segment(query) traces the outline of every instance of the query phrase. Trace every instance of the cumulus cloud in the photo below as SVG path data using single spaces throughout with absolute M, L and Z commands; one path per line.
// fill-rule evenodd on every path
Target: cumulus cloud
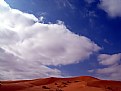
M 99 63 L 103 65 L 111 65 L 117 63 L 119 60 L 120 62 L 121 57 L 121 53 L 117 54 L 110 55 L 106 54 L 100 54 L 98 57 Z
M 104 10 L 104 11 L 108 13 L 109 16 L 114 17 L 121 17 L 121 0 L 100 0 L 100 2 L 99 7 Z
M 102 73 L 103 77 L 104 75 L 106 79 L 121 80 L 121 69 L 120 71 L 121 67 L 121 63 L 120 65 L 121 57 L 121 53 L 119 53 L 117 54 L 110 55 L 106 54 L 100 54 L 98 58 L 100 64 L 102 65 L 106 65 L 106 67 L 97 69 L 96 72 L 97 73 L 101 75 Z
M 0 33 L 0 54 L 2 55 L 0 59 L 0 71 L 1 71 L 0 75 L 1 79 L 22 79 L 38 77 L 53 76 L 61 76 L 61 72 L 57 69 L 53 69 L 48 67 L 47 65 L 65 65 L 79 62 L 89 58 L 89 56 L 95 52 L 99 51 L 101 48 L 96 44 L 89 39 L 84 36 L 80 36 L 73 33 L 65 26 L 63 22 L 60 21 L 56 24 L 48 23 L 50 24 L 39 23 L 39 19 L 37 18 L 32 14 L 25 13 L 16 9 L 12 9 L 8 4 L 3 1 L 0 5 Z
M 96 70 L 96 74 L 97 73 L 100 75 L 104 75 L 102 76 L 106 78 L 106 79 L 119 80 L 121 81 L 121 72 L 120 68 L 121 70 L 121 65 L 114 65 L 110 66 Z
M 34 62 L 28 62 L 17 57 L 10 53 L 8 53 L 4 50 L 1 47 L 0 49 L 0 79 L 3 80 L 8 80 L 23 79 L 30 79 L 43 77 L 56 76 L 60 77 L 61 76 L 61 72 L 60 71 L 56 69 L 52 69 L 43 65 L 37 63 L 33 61 Z

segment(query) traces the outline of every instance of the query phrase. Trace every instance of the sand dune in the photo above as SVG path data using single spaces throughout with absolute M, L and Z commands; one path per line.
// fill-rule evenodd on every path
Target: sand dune
M 47 78 L 31 80 L 27 80 L 15 81 L 0 81 L 0 91 L 121 91 L 121 82 L 119 81 L 113 81 L 101 80 L 93 77 L 87 76 L 81 76 L 81 77 L 65 78 L 53 78 L 55 77 Z

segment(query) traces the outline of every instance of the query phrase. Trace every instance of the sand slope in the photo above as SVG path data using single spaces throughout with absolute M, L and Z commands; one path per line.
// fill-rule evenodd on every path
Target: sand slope
M 121 91 L 121 82 L 119 81 L 113 81 L 101 80 L 93 77 L 87 76 L 81 76 L 81 77 L 65 78 L 53 78 L 55 77 L 40 79 L 30 80 L 14 81 L 1 81 L 0 84 L 0 91 Z

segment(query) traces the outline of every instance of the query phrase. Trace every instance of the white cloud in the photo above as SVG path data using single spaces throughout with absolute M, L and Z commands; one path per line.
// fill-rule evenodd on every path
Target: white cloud
M 106 79 L 121 80 L 121 69 L 120 71 L 121 67 L 121 63 L 120 65 L 121 57 L 121 53 L 119 53 L 117 54 L 110 55 L 106 54 L 100 54 L 98 58 L 100 64 L 102 65 L 106 65 L 106 67 L 97 69 L 96 71 L 95 69 L 96 73 L 98 73 L 100 75 L 104 75 L 102 76 L 106 78 Z
M 106 68 L 100 69 L 99 70 L 98 68 L 97 73 L 104 74 L 109 74 L 114 72 L 118 70 L 116 66 L 111 66 Z
M 89 56 L 95 52 L 99 51 L 101 48 L 96 44 L 89 39 L 83 36 L 80 36 L 73 33 L 65 26 L 63 22 L 60 22 L 56 24 L 51 24 L 53 23 L 47 24 L 39 23 L 39 21 L 34 15 L 26 13 L 24 13 L 18 10 L 10 8 L 9 5 L 4 2 L 3 1 L 3 6 L 1 3 L 0 8 L 1 13 L 0 16 L 0 48 L 5 51 L 1 51 L 2 57 L 4 58 L 0 59 L 0 63 L 1 67 L 0 68 L 2 77 L 7 79 L 8 77 L 19 78 L 30 78 L 37 76 L 41 76 L 45 77 L 45 75 L 52 76 L 53 73 L 56 76 L 61 76 L 60 71 L 56 69 L 52 69 L 46 66 L 47 65 L 65 65 L 79 62 L 89 58 Z M 12 54 L 12 60 L 10 60 L 8 56 L 10 56 L 11 58 L 10 54 L 11 56 Z M 15 63 L 14 67 L 11 65 Z M 12 69 L 9 72 L 8 69 Z M 31 75 L 33 77 L 27 77 Z M 1 66 L 4 65 L 5 63 L 5 66 Z M 11 74 L 11 76 L 8 75 Z
M 44 19 L 46 19 L 42 16 L 39 17 L 39 22 L 44 23 Z
M 22 29 L 21 30 L 13 29 L 15 33 L 17 33 L 18 36 L 20 36 L 16 42 L 17 43 L 12 43 L 8 45 L 4 44 L 2 44 L 2 48 L 9 52 L 10 52 L 19 57 L 25 60 L 41 62 L 41 64 L 48 65 L 57 65 L 62 64 L 64 65 L 73 63 L 78 62 L 81 60 L 82 61 L 87 58 L 92 54 L 100 49 L 97 45 L 92 42 L 87 38 L 83 36 L 80 36 L 76 35 L 68 30 L 63 24 L 47 24 L 35 23 L 34 25 L 27 27 L 22 27 Z M 7 38 L 9 39 L 11 38 Z M 7 40 L 9 41 L 11 40 Z
M 99 69 L 95 72 L 101 75 L 103 75 L 103 77 L 105 77 L 107 79 L 117 80 L 121 80 L 121 72 L 120 68 L 121 70 L 121 65 L 111 65 L 113 66 L 109 66 L 105 68 L 103 68 Z
M 44 77 L 55 76 L 59 77 L 61 76 L 61 72 L 57 69 L 53 69 L 46 66 L 45 66 L 33 61 L 32 62 L 28 62 L 17 57 L 16 57 L 12 54 L 8 53 L 4 50 L 0 48 L 0 80 L 8 80 L 23 79 L 30 79 Z
M 104 11 L 108 13 L 109 16 L 114 17 L 121 17 L 121 0 L 100 0 L 100 2 L 99 7 L 104 10 Z
M 121 60 L 121 53 L 117 54 L 110 55 L 106 54 L 100 54 L 98 57 L 99 63 L 103 65 L 112 65 L 116 63 Z

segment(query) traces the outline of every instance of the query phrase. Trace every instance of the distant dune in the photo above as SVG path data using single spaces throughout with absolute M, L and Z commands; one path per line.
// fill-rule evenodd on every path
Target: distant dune
M 121 81 L 116 81 L 102 80 L 89 76 L 79 76 L 81 77 L 65 78 L 53 78 L 55 77 L 47 78 L 31 80 L 27 80 L 15 81 L 0 81 L 0 91 L 121 91 Z

